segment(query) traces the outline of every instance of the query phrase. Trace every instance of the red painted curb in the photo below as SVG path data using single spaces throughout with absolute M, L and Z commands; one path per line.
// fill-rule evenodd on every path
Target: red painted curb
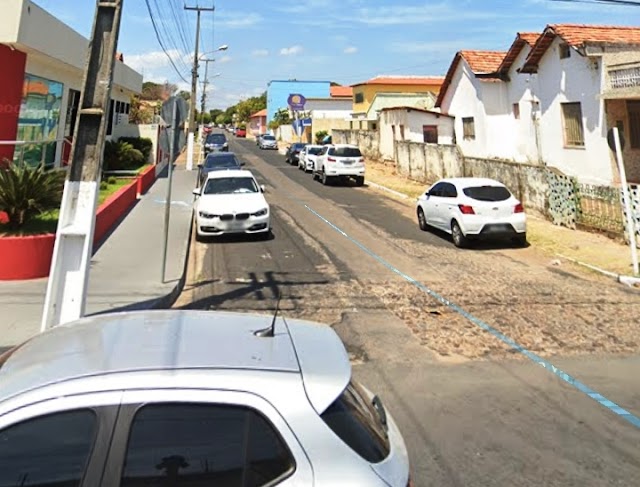
M 23 280 L 40 278 L 49 276 L 55 240 L 55 233 L 38 235 L 6 237 L 0 237 L 0 280 Z M 109 197 L 99 208 L 96 214 L 96 219 L 94 235 L 94 247 L 104 238 L 120 219 L 137 201 L 138 179 L 134 179 L 131 183 L 125 186 Z
M 155 165 L 152 165 L 139 174 L 138 179 L 138 184 L 137 189 L 138 195 L 142 195 L 146 193 L 156 180 L 156 176 L 155 172 L 156 168 Z

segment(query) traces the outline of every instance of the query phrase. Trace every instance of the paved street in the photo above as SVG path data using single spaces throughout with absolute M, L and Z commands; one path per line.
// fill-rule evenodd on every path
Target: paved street
M 640 292 L 576 269 L 555 266 L 534 248 L 520 249 L 484 245 L 474 250 L 458 250 L 442 235 L 418 230 L 412 209 L 365 188 L 324 186 L 286 162 L 276 151 L 259 151 L 253 141 L 233 139 L 230 146 L 267 187 L 266 196 L 272 207 L 274 240 L 228 239 L 192 245 L 186 287 L 176 307 L 272 312 L 278 292 L 282 297 L 281 309 L 284 316 L 309 319 L 331 324 L 346 342 L 358 378 L 380 393 L 398 421 L 408 443 L 416 485 L 537 485 L 640 486 L 640 430 L 479 327 L 480 323 L 495 328 L 521 346 L 542 357 L 634 415 L 640 416 L 640 327 Z M 475 317 L 475 324 L 455 311 L 455 304 Z

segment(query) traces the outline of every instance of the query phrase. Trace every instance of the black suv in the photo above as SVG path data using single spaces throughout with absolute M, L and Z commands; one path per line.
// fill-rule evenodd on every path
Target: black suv
M 204 145 L 204 149 L 205 155 L 214 152 L 229 152 L 228 143 L 226 137 L 223 133 L 212 133 L 207 135 L 205 141 Z
M 302 149 L 309 144 L 303 143 L 293 143 L 288 147 L 285 155 L 286 157 L 286 162 L 290 164 L 297 164 L 299 160 L 299 154 Z

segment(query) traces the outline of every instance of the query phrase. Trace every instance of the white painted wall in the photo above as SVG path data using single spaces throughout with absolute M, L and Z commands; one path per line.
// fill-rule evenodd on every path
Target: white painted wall
M 345 119 L 350 117 L 352 112 L 352 99 L 332 99 L 328 98 L 324 99 L 317 98 L 307 99 L 305 107 L 305 112 L 309 114 L 312 118 L 333 119 Z
M 559 59 L 558 47 L 560 43 L 556 38 L 540 61 L 538 72 L 539 86 L 537 96 L 540 101 L 541 114 L 540 123 L 540 143 L 543 162 L 555 167 L 568 175 L 578 177 L 581 182 L 597 184 L 610 184 L 613 180 L 613 173 L 608 146 L 606 140 L 606 130 L 604 102 L 598 98 L 602 84 L 602 63 L 599 59 L 595 68 L 590 59 L 582 56 L 572 49 L 570 58 Z M 581 102 L 585 143 L 584 148 L 566 148 L 564 142 L 564 132 L 561 106 L 562 102 Z
M 12 44 L 17 42 L 18 38 L 21 18 L 23 10 L 23 0 L 2 0 L 1 11 L 2 9 L 2 14 L 0 17 L 0 42 Z
M 380 154 L 383 160 L 394 160 L 395 156 L 395 142 L 400 140 L 424 143 L 423 129 L 423 125 L 436 125 L 438 128 L 438 144 L 442 144 L 449 145 L 453 143 L 454 123 L 454 119 L 446 116 L 438 116 L 435 114 L 417 110 L 409 110 L 404 108 L 395 110 L 385 110 L 380 113 L 379 128 L 380 133 L 379 148 Z M 401 139 L 400 125 L 404 125 L 404 139 Z M 395 135 L 395 139 L 393 129 L 394 124 L 396 126 Z

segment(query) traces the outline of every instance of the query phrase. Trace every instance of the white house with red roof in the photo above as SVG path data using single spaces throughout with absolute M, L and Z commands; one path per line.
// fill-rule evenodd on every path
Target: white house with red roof
M 457 142 L 466 157 L 498 158 L 551 166 L 586 183 L 611 184 L 618 180 L 615 163 L 606 141 L 607 130 L 615 125 L 620 127 L 628 141 L 624 153 L 626 169 L 630 181 L 640 182 L 640 28 L 630 27 L 553 24 L 547 26 L 541 34 L 519 33 L 507 52 L 481 51 L 459 51 L 453 60 L 436 104 L 442 111 L 455 116 Z

